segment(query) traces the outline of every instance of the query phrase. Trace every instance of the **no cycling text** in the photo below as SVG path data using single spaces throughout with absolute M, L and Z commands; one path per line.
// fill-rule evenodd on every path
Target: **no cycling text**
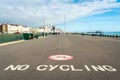
M 42 72 L 45 71 L 52 71 L 56 70 L 63 71 L 75 71 L 79 72 L 86 71 L 90 72 L 94 71 L 98 71 L 105 72 L 105 71 L 110 72 L 114 72 L 118 71 L 116 68 L 110 65 L 79 65 L 81 66 L 68 65 L 64 64 L 66 65 L 47 65 L 43 64 L 45 65 L 40 65 L 36 66 L 35 70 L 38 71 Z M 27 64 L 23 64 L 25 65 L 10 65 L 4 68 L 3 71 L 22 71 L 29 70 L 31 66 Z

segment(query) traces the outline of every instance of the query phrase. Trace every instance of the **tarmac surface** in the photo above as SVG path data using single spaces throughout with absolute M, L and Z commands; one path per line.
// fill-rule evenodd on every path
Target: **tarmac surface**
M 120 80 L 120 40 L 118 39 L 100 37 L 82 36 L 78 35 L 74 35 L 68 34 L 69 35 L 65 35 L 49 36 L 44 38 L 29 40 L 19 43 L 12 44 L 0 47 L 0 80 Z M 53 56 L 57 56 L 55 55 L 65 55 L 61 57 L 56 57 L 57 60 L 53 60 L 49 57 Z M 67 58 L 66 55 L 70 56 L 73 58 L 67 60 L 65 58 Z M 60 59 L 65 59 L 65 60 L 59 60 Z

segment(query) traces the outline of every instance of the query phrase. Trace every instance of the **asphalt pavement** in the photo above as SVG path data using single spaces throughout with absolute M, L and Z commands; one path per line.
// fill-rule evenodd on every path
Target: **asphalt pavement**
M 120 39 L 109 38 L 101 37 L 97 37 L 85 36 L 68 34 L 68 35 L 62 34 L 64 35 L 58 35 L 50 36 L 38 39 L 29 40 L 19 43 L 12 44 L 0 47 L 0 80 L 120 80 Z

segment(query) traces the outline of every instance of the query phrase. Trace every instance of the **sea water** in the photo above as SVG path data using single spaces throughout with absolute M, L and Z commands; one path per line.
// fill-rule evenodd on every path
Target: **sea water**
M 104 35 L 116 35 L 120 36 L 120 32 L 103 32 Z

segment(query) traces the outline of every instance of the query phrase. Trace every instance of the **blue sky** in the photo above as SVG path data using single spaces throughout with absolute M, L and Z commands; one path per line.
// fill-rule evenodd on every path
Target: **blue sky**
M 86 17 L 76 19 L 76 20 L 68 22 L 67 24 L 67 27 L 71 27 L 66 29 L 68 29 L 68 31 L 77 32 L 81 32 L 82 30 L 82 32 L 86 31 L 84 32 L 89 31 L 120 31 L 120 11 L 115 11 L 117 10 L 109 12 L 108 12 L 101 14 L 94 15 Z M 73 25 L 77 24 L 76 25 L 76 26 Z M 75 29 L 70 29 L 73 28 Z
M 120 31 L 120 0 L 1 0 L 0 3 L 0 23 L 6 23 L 19 24 L 32 27 L 39 27 L 44 24 L 43 23 L 45 20 L 45 24 L 51 24 L 55 25 L 60 28 L 64 30 L 64 15 L 66 15 L 66 25 L 67 31 L 74 32 L 99 31 L 97 30 L 104 31 Z

